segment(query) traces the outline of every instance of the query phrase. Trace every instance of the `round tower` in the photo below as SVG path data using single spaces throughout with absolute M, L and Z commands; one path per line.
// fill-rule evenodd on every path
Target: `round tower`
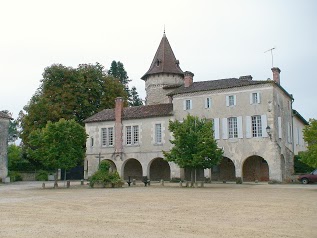
M 170 45 L 165 33 L 164 33 L 151 65 L 148 71 L 144 75 L 141 79 L 145 81 L 146 97 L 146 105 L 149 105 L 165 103 L 169 103 L 169 97 L 166 95 L 184 84 L 184 74 L 179 65 L 179 61 L 176 58 Z

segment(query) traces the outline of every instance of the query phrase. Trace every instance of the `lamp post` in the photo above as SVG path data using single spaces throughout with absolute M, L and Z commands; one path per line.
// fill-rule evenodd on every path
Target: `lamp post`
M 271 129 L 270 126 L 267 126 L 266 129 L 266 131 L 270 138 L 271 141 L 272 139 Z

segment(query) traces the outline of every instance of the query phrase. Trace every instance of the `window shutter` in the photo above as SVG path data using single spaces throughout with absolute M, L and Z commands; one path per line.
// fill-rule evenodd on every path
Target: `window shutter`
M 224 139 L 228 139 L 228 131 L 227 124 L 228 126 L 227 118 L 222 118 L 222 138 Z
M 245 117 L 246 119 L 246 138 L 252 138 L 252 127 L 251 120 L 251 116 L 247 116 Z
M 229 96 L 226 96 L 226 105 L 228 108 L 229 104 Z
M 186 110 L 186 100 L 184 100 L 183 103 L 183 110 Z
M 238 117 L 237 118 L 237 124 L 238 134 L 238 138 L 243 138 L 243 134 L 242 121 L 242 116 Z
M 282 137 L 282 124 L 281 117 L 278 117 L 278 134 L 280 140 Z
M 190 109 L 194 108 L 192 106 L 192 100 L 190 100 Z
M 234 99 L 234 105 L 236 105 L 236 95 L 233 95 Z
M 250 104 L 253 104 L 253 93 L 250 93 Z
M 267 130 L 266 132 L 267 122 L 267 117 L 264 113 L 264 115 L 261 115 L 262 130 L 262 137 L 268 137 Z
M 259 105 L 261 101 L 260 98 L 260 93 L 257 93 L 257 102 Z
M 214 121 L 214 138 L 216 139 L 220 139 L 219 128 L 219 118 L 215 118 Z

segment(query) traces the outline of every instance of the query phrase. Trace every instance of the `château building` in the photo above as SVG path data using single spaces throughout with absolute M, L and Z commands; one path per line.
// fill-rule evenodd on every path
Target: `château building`
M 146 98 L 146 105 L 134 107 L 123 107 L 124 103 L 122 98 L 116 98 L 116 105 L 114 109 L 106 109 L 85 120 L 86 131 L 89 136 L 87 143 L 87 150 L 84 168 L 86 179 L 96 171 L 101 160 L 108 160 L 113 170 L 117 170 L 124 179 L 131 178 L 140 179 L 145 175 L 151 180 L 168 180 L 175 178 L 189 179 L 189 172 L 173 163 L 165 161 L 162 151 L 170 151 L 172 135 L 168 129 L 169 120 L 177 120 L 181 121 L 189 114 L 213 120 L 214 137 L 219 145 L 224 151 L 224 157 L 221 163 L 213 168 L 199 171 L 198 175 L 199 179 L 204 179 L 234 181 L 237 177 L 241 177 L 243 181 L 265 181 L 272 180 L 281 181 L 288 180 L 293 173 L 294 163 L 294 154 L 306 149 L 303 139 L 302 130 L 307 122 L 299 113 L 292 108 L 294 98 L 281 86 L 280 69 L 276 67 L 272 68 L 273 80 L 254 80 L 250 75 L 224 79 L 194 82 L 194 76 L 192 72 L 182 70 L 164 33 L 149 69 L 141 78 L 145 82 Z

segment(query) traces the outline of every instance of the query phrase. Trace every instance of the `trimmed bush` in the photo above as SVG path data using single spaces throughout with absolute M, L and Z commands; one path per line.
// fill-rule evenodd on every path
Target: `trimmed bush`
M 11 182 L 22 181 L 22 177 L 20 173 L 15 171 L 10 171 L 8 175 L 10 178 L 10 180 Z
M 39 181 L 48 181 L 48 172 L 43 170 L 39 170 L 36 175 L 36 180 Z
M 89 183 L 90 187 L 94 187 L 95 184 L 101 184 L 103 188 L 104 187 L 110 187 L 108 186 L 115 187 L 122 187 L 123 183 L 124 184 L 119 175 L 117 171 L 113 172 L 109 172 L 110 166 L 110 164 L 106 161 L 104 161 L 100 163 L 99 170 L 94 173 L 89 179 Z

